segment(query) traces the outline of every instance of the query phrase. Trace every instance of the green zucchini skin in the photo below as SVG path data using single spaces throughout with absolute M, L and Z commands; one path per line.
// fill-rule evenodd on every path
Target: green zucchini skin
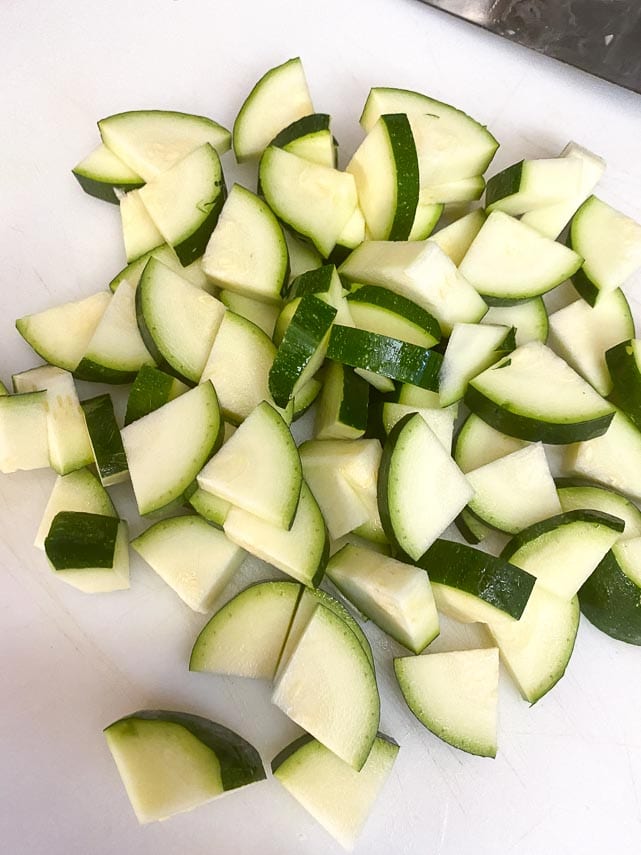
M 396 168 L 396 179 L 397 195 L 394 216 L 387 238 L 389 240 L 406 240 L 411 232 L 419 199 L 419 163 L 411 127 L 407 115 L 403 113 L 381 115 L 381 120 L 385 125 Z
M 581 267 L 571 275 L 571 279 L 572 285 L 584 301 L 585 300 L 590 306 L 594 307 L 601 292 L 592 282 Z M 567 242 L 569 248 L 574 250 L 570 232 Z
M 72 173 L 85 193 L 95 198 L 117 205 L 119 205 L 119 198 L 116 191 L 127 192 L 145 186 L 143 180 L 129 182 L 122 180 L 113 183 L 102 181 L 79 172 L 74 169 Z
M 143 366 L 136 376 L 127 401 L 127 406 L 124 424 L 127 425 L 151 412 L 155 411 L 174 397 L 173 392 L 177 381 L 174 377 L 152 366 Z
M 109 568 L 113 565 L 116 542 L 120 521 L 117 517 L 113 517 L 84 512 L 62 511 L 57 514 L 52 522 L 48 535 L 45 540 L 45 551 L 50 562 L 56 570 L 95 568 Z
M 510 196 L 519 191 L 521 184 L 524 161 L 522 160 L 503 170 L 488 180 L 486 186 L 485 208 L 487 208 L 496 201 L 505 197 Z
M 105 366 L 95 362 L 93 360 L 83 357 L 76 368 L 72 371 L 74 378 L 90 382 L 103 383 L 111 385 L 121 385 L 129 383 L 135 379 L 137 371 L 125 371 Z
M 500 558 L 507 561 L 526 544 L 549 532 L 557 529 L 563 526 L 578 522 L 592 523 L 606 526 L 617 532 L 623 533 L 625 526 L 625 522 L 619 518 L 605 512 L 589 509 L 580 509 L 566 512 L 535 523 L 512 537 L 501 552 Z
M 637 428 L 641 430 L 641 375 L 635 354 L 634 339 L 620 343 L 609 349 L 605 355 L 606 363 L 613 381 L 613 387 L 608 399 L 624 412 Z
M 348 367 L 343 366 L 343 395 L 339 410 L 339 420 L 344 424 L 364 432 L 367 426 L 367 422 L 370 388 L 369 384 Z
M 126 475 L 128 468 L 127 460 L 118 425 L 116 421 L 111 396 L 107 393 L 81 402 L 97 466 L 101 480 L 104 484 L 112 483 Z
M 505 612 L 518 620 L 522 615 L 536 580 L 532 575 L 509 563 L 503 554 L 498 558 L 469 546 L 439 538 L 415 564 L 426 571 L 431 581 L 461 590 L 478 597 L 493 606 Z
M 126 716 L 114 722 L 104 729 L 130 727 L 135 728 L 137 721 L 153 721 L 166 722 L 182 726 L 201 742 L 215 753 L 219 761 L 222 784 L 225 791 L 237 788 L 267 778 L 260 756 L 254 747 L 238 734 L 220 724 L 211 721 L 203 717 L 183 712 L 160 710 L 142 710 Z
M 364 285 L 348 293 L 347 303 L 362 303 L 376 306 L 402 316 L 418 326 L 422 327 L 433 338 L 435 344 L 441 339 L 441 331 L 439 323 L 433 315 L 411 300 L 386 288 L 379 286 Z
M 335 324 L 331 331 L 327 355 L 331 359 L 353 367 L 367 370 L 387 377 L 434 391 L 438 391 L 438 379 L 443 357 L 435 351 L 375 333 Z
M 601 562 L 579 590 L 578 594 L 581 611 L 590 622 L 600 630 L 612 638 L 635 645 L 641 645 L 641 587 L 635 584 L 625 573 L 611 549 L 604 557 Z
M 456 528 L 468 544 L 475 545 L 479 544 L 484 540 L 488 530 L 487 525 L 476 517 L 469 508 L 461 512 L 455 521 Z
M 468 385 L 464 398 L 465 405 L 474 413 L 495 429 L 510 436 L 532 442 L 541 442 L 549 444 L 567 444 L 587 440 L 603 435 L 607 430 L 614 416 L 614 411 L 582 422 L 565 423 L 553 423 L 545 422 L 509 411 L 488 398 L 471 385 Z
M 286 288 L 284 295 L 288 301 L 301 297 L 307 294 L 313 294 L 326 293 L 329 289 L 334 274 L 335 268 L 334 264 L 328 263 L 303 273 L 293 279 Z

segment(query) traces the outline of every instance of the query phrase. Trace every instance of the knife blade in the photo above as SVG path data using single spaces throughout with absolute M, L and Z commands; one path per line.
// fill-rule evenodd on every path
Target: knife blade
M 641 94 L 641 6 L 638 0 L 421 0 L 426 4 L 445 11 L 505 38 Z

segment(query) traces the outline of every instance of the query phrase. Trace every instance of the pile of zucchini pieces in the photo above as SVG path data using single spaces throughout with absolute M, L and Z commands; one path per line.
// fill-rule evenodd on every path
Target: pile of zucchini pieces
M 165 111 L 131 111 L 100 120 L 101 145 L 72 171 L 88 194 L 119 204 L 127 264 L 104 291 L 18 319 L 17 330 L 47 364 L 16 375 L 0 399 L 0 468 L 4 473 L 50 466 L 59 474 L 35 541 L 60 579 L 88 593 L 113 591 L 129 587 L 129 544 L 192 609 L 213 615 L 194 643 L 190 670 L 272 680 L 272 702 L 307 732 L 274 759 L 273 774 L 344 847 L 351 849 L 399 751 L 395 741 L 379 733 L 380 704 L 372 652 L 359 623 L 338 597 L 317 586 L 328 579 L 343 598 L 411 653 L 393 660 L 400 690 L 418 721 L 453 746 L 484 756 L 495 756 L 499 655 L 524 698 L 533 704 L 561 679 L 572 653 L 581 610 L 598 629 L 619 640 L 641 644 L 641 486 L 641 345 L 621 286 L 641 265 L 641 226 L 592 194 L 606 166 L 601 158 L 572 142 L 555 158 L 523 160 L 484 180 L 499 144 L 485 127 L 453 107 L 413 91 L 373 87 L 360 117 L 364 140 L 342 170 L 328 115 L 315 112 L 299 58 L 265 73 L 245 100 L 231 133 L 208 118 Z M 118 720 L 105 733 L 139 821 L 159 820 L 265 776 L 259 754 L 236 733 L 187 713 L 145 710 Z M 439 633 L 439 615 L 486 625 L 493 646 L 420 655 Z M 132 544 L 105 487 L 130 479 L 140 515 L 156 519 Z M 219 608 L 218 598 L 249 552 L 286 575 L 257 582 Z M 258 161 L 257 193 L 236 183 L 227 190 L 220 158 L 232 145 L 238 162 Z M 80 401 L 74 380 L 131 385 L 122 427 L 108 393 Z M 569 304 L 549 315 L 543 297 L 569 278 L 574 289 Z M 290 425 L 312 407 L 303 432 L 309 438 L 297 445 Z M 487 537 L 494 553 L 477 548 Z

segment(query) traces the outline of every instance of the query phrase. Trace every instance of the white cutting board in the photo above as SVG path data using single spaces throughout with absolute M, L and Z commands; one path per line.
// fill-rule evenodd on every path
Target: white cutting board
M 344 162 L 361 137 L 356 119 L 371 84 L 416 88 L 452 103 L 487 123 L 502 144 L 493 169 L 527 156 L 555 155 L 571 138 L 602 154 L 610 165 L 599 192 L 610 203 L 641 219 L 641 99 L 450 19 L 409 0 L 327 0 L 314 6 L 291 0 L 243 3 L 238 0 L 112 0 L 104 4 L 82 0 L 3 0 L 0 29 L 0 305 L 0 374 L 4 379 L 39 362 L 12 328 L 15 317 L 102 289 L 123 264 L 117 209 L 84 195 L 68 170 L 97 142 L 96 119 L 119 110 L 148 106 L 180 109 L 210 115 L 229 127 L 244 96 L 263 71 L 293 55 L 302 55 L 317 109 L 331 113 Z M 91 597 L 57 582 L 31 543 L 54 476 L 49 471 L 0 477 L 0 675 L 0 849 L 8 855 L 326 855 L 343 851 L 272 779 L 186 815 L 144 828 L 137 825 L 100 731 L 118 716 L 143 707 L 186 709 L 220 720 L 254 742 L 267 763 L 299 731 L 270 704 L 267 685 L 187 673 L 190 645 L 205 619 L 190 612 L 149 569 L 134 561 L 131 591 Z M 454 751 L 421 728 L 404 706 L 393 679 L 390 659 L 403 651 L 370 625 L 365 628 L 376 652 L 383 701 L 382 728 L 401 743 L 399 760 L 356 850 L 366 855 L 503 855 L 636 854 L 641 836 L 641 650 L 608 639 L 582 620 L 575 653 L 561 684 L 531 709 L 502 675 L 498 756 L 494 762 Z M 446 629 L 434 649 L 476 644 L 475 629 Z M 112 490 L 122 514 L 134 514 L 127 486 Z M 252 170 L 235 171 L 229 154 L 225 170 L 253 183 Z M 243 571 L 243 581 L 260 576 L 257 564 Z

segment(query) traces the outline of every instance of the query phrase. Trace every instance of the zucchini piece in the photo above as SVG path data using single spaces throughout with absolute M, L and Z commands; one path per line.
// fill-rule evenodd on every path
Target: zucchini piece
M 549 326 L 547 309 L 542 297 L 536 297 L 531 300 L 527 300 L 511 306 L 490 306 L 487 313 L 481 320 L 481 324 L 495 324 L 514 328 L 515 332 L 516 344 L 519 347 L 532 341 L 539 341 L 546 344 L 548 336 Z
M 468 505 L 469 510 L 484 523 L 503 532 L 515 534 L 540 521 L 561 513 L 561 507 L 542 444 L 533 444 L 498 459 L 466 473 L 466 478 L 475 492 Z
M 339 276 L 333 264 L 326 264 L 306 272 L 292 281 L 287 290 L 287 301 L 282 314 L 283 319 L 278 325 L 284 331 L 298 305 L 300 298 L 306 295 L 314 295 L 336 309 L 336 323 L 340 323 L 350 326 L 354 325 L 348 305 L 345 298 L 345 293 Z
M 502 551 L 501 558 L 521 568 L 537 578 L 538 584 L 557 596 L 567 601 L 571 600 L 624 530 L 625 521 L 605 513 L 588 509 L 581 509 L 557 515 L 531 525 L 513 538 Z
M 499 211 L 490 214 L 459 265 L 460 272 L 477 290 L 488 304 L 508 305 L 546 293 L 575 274 L 582 263 L 582 257 L 576 252 L 548 238 L 514 218 Z
M 416 303 L 437 319 L 444 334 L 448 334 L 455 322 L 477 323 L 487 311 L 487 305 L 472 286 L 459 273 L 455 265 L 434 241 L 368 241 L 362 243 L 340 266 L 339 273 L 350 282 L 382 286 Z
M 265 779 L 265 773 L 259 754 L 250 744 L 236 733 L 221 725 L 189 713 L 160 710 L 143 710 L 129 715 L 104 728 L 105 737 L 138 820 L 142 824 L 165 819 L 176 813 L 188 811 L 215 798 L 223 793 Z
M 363 436 L 367 427 L 369 394 L 369 384 L 350 369 L 337 362 L 328 361 L 323 371 L 322 389 L 315 422 L 315 437 L 320 440 L 329 439 L 356 439 Z
M 381 115 L 355 153 L 345 170 L 355 178 L 359 202 L 371 238 L 377 240 L 404 240 L 408 239 L 414 223 L 419 197 L 419 166 L 416 145 L 408 117 L 402 113 Z
M 292 405 L 292 422 L 301 417 L 308 410 L 318 397 L 322 389 L 322 385 L 319 380 L 312 379 L 298 392 L 288 406 Z
M 86 427 L 99 476 L 103 486 L 108 486 L 122 482 L 128 478 L 128 470 L 127 459 L 120 432 L 115 416 L 112 400 L 110 394 L 103 394 L 82 402 L 81 406 L 85 416 Z
M 272 680 L 274 676 L 303 588 L 297 582 L 277 580 L 255 583 L 237 594 L 216 612 L 200 632 L 194 644 L 189 661 L 189 671 L 204 672 Z
M 346 298 L 350 313 L 355 326 L 359 329 L 395 338 L 425 348 L 430 348 L 440 340 L 441 333 L 438 321 L 428 312 L 416 303 L 409 299 L 380 286 L 364 285 L 353 290 Z
M 102 291 L 82 300 L 69 302 L 31 315 L 24 316 L 16 321 L 16 328 L 20 334 L 39 356 L 49 364 L 71 371 L 75 370 L 84 355 L 97 327 L 111 300 L 110 292 Z
M 510 328 L 500 326 L 456 323 L 453 327 L 445 352 L 439 376 L 439 398 L 441 407 L 446 407 L 461 400 L 464 396 L 469 381 L 515 348 L 514 331 Z
M 120 194 L 143 186 L 145 181 L 102 143 L 101 143 L 72 169 L 72 173 L 84 191 L 93 197 L 116 204 L 120 201 Z
M 162 520 L 149 527 L 131 542 L 131 546 L 160 577 L 165 581 L 193 611 L 208 613 L 227 584 L 239 568 L 245 557 L 244 551 L 231 542 L 223 533 L 200 517 L 201 516 L 180 516 Z
M 480 175 L 485 172 L 500 145 L 485 127 L 463 112 L 447 104 L 414 91 L 385 87 L 373 87 L 370 91 L 359 120 L 362 127 L 368 132 L 383 113 L 398 112 L 405 113 L 413 119 L 417 116 L 428 116 L 438 120 L 439 134 L 438 140 L 445 142 L 446 148 L 443 153 L 444 165 L 451 166 L 447 161 L 447 148 L 454 139 L 460 147 L 460 152 L 466 162 L 467 175 Z M 427 130 L 432 131 L 436 121 L 427 125 Z M 436 145 L 433 153 L 435 160 L 439 152 Z M 449 177 L 440 180 L 451 180 Z
M 274 146 L 269 146 L 260 159 L 259 176 L 261 188 L 268 205 L 280 220 L 300 235 L 309 239 L 321 255 L 327 258 L 336 245 L 345 227 L 357 208 L 358 200 L 356 185 L 353 175 L 311 162 Z
M 360 207 L 357 207 L 343 228 L 331 253 L 328 260 L 335 264 L 340 264 L 349 254 L 354 249 L 365 239 L 366 233 L 366 224 L 365 219 Z
M 118 517 L 117 513 L 109 495 L 96 476 L 89 469 L 79 469 L 57 478 L 46 506 L 34 542 L 34 547 L 44 551 L 44 544 L 54 518 L 61 511 L 68 511 L 82 512 L 109 517 Z
M 486 157 L 479 158 L 479 148 L 472 145 L 468 135 L 461 131 L 461 127 L 454 128 L 437 115 L 428 111 L 421 113 L 411 113 L 410 118 L 413 135 L 415 139 L 419 164 L 421 188 L 428 188 L 437 185 L 449 184 L 483 175 Z
M 135 291 L 128 281 L 123 281 L 117 291 L 113 294 L 88 343 L 82 358 L 73 370 L 74 376 L 78 379 L 119 385 L 132 382 L 142 365 L 154 365 L 154 359 L 148 350 L 140 333 L 136 319 Z
M 269 388 L 275 402 L 279 407 L 286 407 L 288 403 L 313 377 L 323 363 L 327 349 L 333 322 L 336 316 L 337 310 L 312 294 L 305 294 L 301 298 L 277 351 L 269 373 Z
M 466 508 L 459 515 L 454 522 L 457 529 L 466 542 L 472 545 L 476 545 L 482 542 L 491 533 L 492 529 L 485 524 Z
M 94 459 L 85 421 L 76 390 L 72 375 L 68 372 L 53 366 L 42 366 L 13 376 L 13 385 L 16 392 L 21 393 L 45 391 L 47 407 L 47 428 L 50 466 L 61 476 L 93 463 Z
M 581 296 L 591 305 L 595 305 L 600 295 L 620 288 L 641 265 L 641 224 L 592 195 L 579 208 L 572 219 L 568 241 L 568 245 L 584 258 L 582 267 L 572 273 L 572 283 Z
M 592 192 L 605 170 L 605 161 L 593 153 L 574 142 L 569 142 L 562 152 L 559 157 L 576 159 L 581 165 L 580 183 L 575 194 L 560 202 L 524 214 L 521 222 L 535 229 L 548 238 L 557 239 L 577 209 Z
M 605 361 L 612 383 L 609 397 L 613 404 L 620 408 L 636 427 L 641 429 L 641 353 L 640 349 L 641 341 L 632 337 L 608 349 L 605 354 Z M 596 308 L 602 303 L 601 299 Z
M 302 471 L 300 458 L 289 428 L 279 413 L 268 402 L 263 402 L 249 415 L 232 436 L 198 475 L 198 487 L 215 495 L 277 527 L 288 530 L 294 521 L 302 485 Z
M 479 200 L 485 190 L 485 181 L 481 175 L 450 182 L 422 187 L 419 198 L 419 204 L 449 204 L 469 202 Z
M 401 692 L 409 708 L 425 727 L 448 744 L 473 754 L 485 757 L 495 757 L 497 750 L 497 734 L 499 662 L 498 649 L 494 647 L 485 649 L 473 649 L 435 653 L 417 657 L 394 658 L 394 668 Z
M 181 276 L 199 289 L 212 293 L 213 289 L 203 271 L 201 258 L 186 267 L 182 266 L 176 254 L 171 247 L 164 243 L 127 265 L 109 283 L 110 290 L 114 292 L 125 278 L 135 290 L 139 283 L 146 265 L 150 258 L 154 258 Z
M 453 446 L 453 457 L 462 472 L 467 473 L 527 447 L 528 443 L 520 439 L 504 434 L 492 427 L 472 412 L 459 427 Z
M 50 566 L 58 578 L 85 593 L 103 593 L 130 588 L 129 576 L 128 526 L 126 522 L 115 517 L 83 512 L 60 511 L 54 518 L 44 542 L 44 546 Z
M 209 118 L 174 111 L 156 110 L 136 110 L 112 115 L 99 121 L 98 126 L 103 143 L 126 164 L 148 182 L 169 169 L 192 152 L 205 144 L 211 145 L 219 155 L 230 149 L 231 140 L 229 131 Z
M 385 444 L 381 461 L 378 482 L 378 505 L 384 531 L 389 541 L 410 558 L 417 560 L 423 555 L 472 498 L 473 490 L 437 437 L 419 414 L 405 416 L 395 425 Z M 439 485 L 438 491 L 434 491 L 434 483 Z
M 589 439 L 605 434 L 614 416 L 614 409 L 559 357 L 540 342 L 531 342 L 514 351 L 470 381 L 464 400 L 470 410 L 496 429 L 523 440 L 561 444 Z
M 295 120 L 277 134 L 270 144 L 281 148 L 303 158 L 319 164 L 335 168 L 337 167 L 337 144 L 330 129 L 330 115 L 314 113 Z
M 300 498 L 294 519 L 288 531 L 238 507 L 232 507 L 226 515 L 223 527 L 228 538 L 251 554 L 272 565 L 304 585 L 315 586 L 322 580 L 329 553 L 329 540 L 322 514 L 314 497 L 304 481 L 301 486 Z
M 483 225 L 487 216 L 482 209 L 477 209 L 456 220 L 430 236 L 431 240 L 437 244 L 456 266 L 460 264 L 467 251 Z
M 641 511 L 628 499 L 616 491 L 597 486 L 581 479 L 561 478 L 555 481 L 559 499 L 563 513 L 575 510 L 586 509 L 600 511 L 623 520 L 625 524 L 623 532 L 619 534 L 618 542 L 641 537 Z
M 0 396 L 0 472 L 7 474 L 20 470 L 30 470 L 49 467 L 50 463 L 48 432 L 48 414 L 47 393 L 43 391 Z
M 223 304 L 216 298 L 192 286 L 189 282 L 152 256 L 146 266 L 135 294 L 135 301 L 139 327 L 145 343 L 160 367 L 172 374 L 191 383 L 196 383 L 200 380 L 217 333 L 222 323 L 225 312 Z M 122 284 L 114 297 L 121 292 Z
M 191 507 L 204 519 L 211 524 L 222 530 L 227 515 L 232 506 L 231 504 L 197 487 L 189 497 L 188 501 Z
M 437 225 L 443 213 L 444 205 L 440 203 L 433 203 L 421 199 L 419 194 L 419 200 L 417 205 L 413 223 L 409 234 L 406 240 L 413 241 L 421 241 L 430 237 L 434 229 Z
M 165 404 L 187 391 L 189 387 L 176 378 L 152 366 L 146 365 L 141 368 L 136 376 L 127 400 L 127 406 L 124 424 L 126 425 L 156 410 Z
M 263 401 L 271 401 L 269 386 L 270 371 L 276 355 L 276 349 L 267 335 L 252 322 L 231 311 L 225 311 L 201 375 L 201 381 L 210 380 L 215 387 L 224 417 L 234 424 L 240 424 Z
M 239 184 L 234 184 L 224 204 L 220 215 L 208 243 L 203 260 L 203 269 L 208 278 L 217 286 L 254 299 L 270 303 L 280 303 L 280 293 L 288 279 L 289 267 L 288 251 L 283 232 L 278 220 L 264 201 Z
M 219 294 L 219 299 L 226 308 L 256 325 L 271 339 L 274 332 L 275 325 L 281 310 L 281 303 L 268 304 L 233 291 L 222 289 Z
M 214 148 L 209 143 L 205 143 L 150 181 L 137 192 L 155 225 L 167 244 L 172 247 L 184 267 L 202 256 L 219 217 L 226 195 L 226 188 L 219 157 Z
M 399 747 L 393 740 L 379 733 L 376 737 L 364 766 L 357 772 L 311 736 L 303 735 L 280 752 L 271 763 L 274 777 L 302 806 L 322 826 L 346 849 L 351 850 L 355 845 L 370 812 L 392 769 Z
M 413 406 L 427 408 L 435 408 L 440 407 L 440 401 L 438 392 L 428 390 L 406 383 L 401 385 L 397 393 L 398 403 Z
M 603 294 L 593 308 L 583 300 L 578 300 L 555 312 L 549 317 L 549 345 L 603 396 L 609 396 L 613 385 L 606 361 L 606 352 L 616 345 L 634 337 L 634 322 L 629 305 L 622 291 L 618 289 Z
M 568 471 L 624 493 L 641 501 L 641 433 L 623 413 L 617 410 L 605 434 L 594 439 L 578 443 L 568 448 L 565 463 Z
M 445 450 L 449 453 L 452 446 L 453 431 L 457 413 L 457 404 L 445 408 L 433 407 L 419 407 L 407 404 L 385 401 L 382 407 L 382 420 L 384 431 L 388 435 L 399 421 L 409 414 L 418 413 L 424 420 L 436 435 Z
M 214 387 L 207 381 L 188 391 L 154 411 L 123 428 L 121 436 L 128 463 L 130 475 L 140 515 L 144 515 L 160 510 L 183 496 L 207 461 L 220 445 L 222 438 L 223 424 Z M 157 465 L 160 459 L 164 465 Z
M 293 236 L 287 229 L 283 229 L 288 250 L 290 264 L 289 275 L 290 282 L 307 271 L 312 270 L 322 265 L 322 258 L 315 248 L 311 244 L 302 241 Z
M 120 201 L 120 211 L 123 239 L 127 263 L 129 264 L 165 244 L 164 239 L 148 213 L 138 192 L 134 190 L 124 195 Z
M 327 575 L 343 595 L 379 627 L 398 642 L 417 655 L 440 634 L 438 616 L 427 574 L 417 568 L 373 551 L 347 544 L 332 556 L 327 567 Z
M 438 389 L 438 376 L 443 359 L 437 352 L 384 335 L 341 325 L 334 325 L 331 330 L 327 352 L 327 356 L 332 360 L 390 378 L 432 390 Z
M 582 169 L 582 163 L 576 158 L 559 157 L 533 160 L 522 160 L 506 168 L 492 177 L 487 183 L 485 207 L 488 212 L 501 211 L 512 216 L 517 216 L 561 202 L 576 195 L 580 184 Z
M 441 601 L 437 595 L 437 588 L 446 596 L 448 591 L 442 592 L 443 588 L 462 594 L 464 602 L 470 598 L 493 616 L 503 614 L 519 621 L 525 609 L 535 584 L 536 580 L 531 574 L 511 563 L 502 556 L 498 558 L 462 544 L 438 538 L 416 564 L 427 572 L 433 587 L 438 609 L 442 610 Z M 473 621 L 488 622 L 482 617 L 473 617 Z M 451 615 L 457 619 L 456 613 Z
M 375 676 L 369 661 L 355 634 L 343 620 L 323 605 L 318 605 L 275 684 L 272 702 L 291 719 L 310 733 L 331 751 L 355 769 L 360 770 L 364 765 L 375 741 L 380 717 L 380 702 Z
M 232 134 L 234 152 L 239 163 L 248 160 L 258 158 L 277 133 L 298 119 L 313 113 L 313 107 L 301 60 L 297 56 L 267 71 L 255 85 L 243 103 L 234 123 Z
M 632 644 L 641 645 L 641 537 L 614 544 L 579 590 L 579 599 L 581 611 L 593 625 L 611 637 Z

